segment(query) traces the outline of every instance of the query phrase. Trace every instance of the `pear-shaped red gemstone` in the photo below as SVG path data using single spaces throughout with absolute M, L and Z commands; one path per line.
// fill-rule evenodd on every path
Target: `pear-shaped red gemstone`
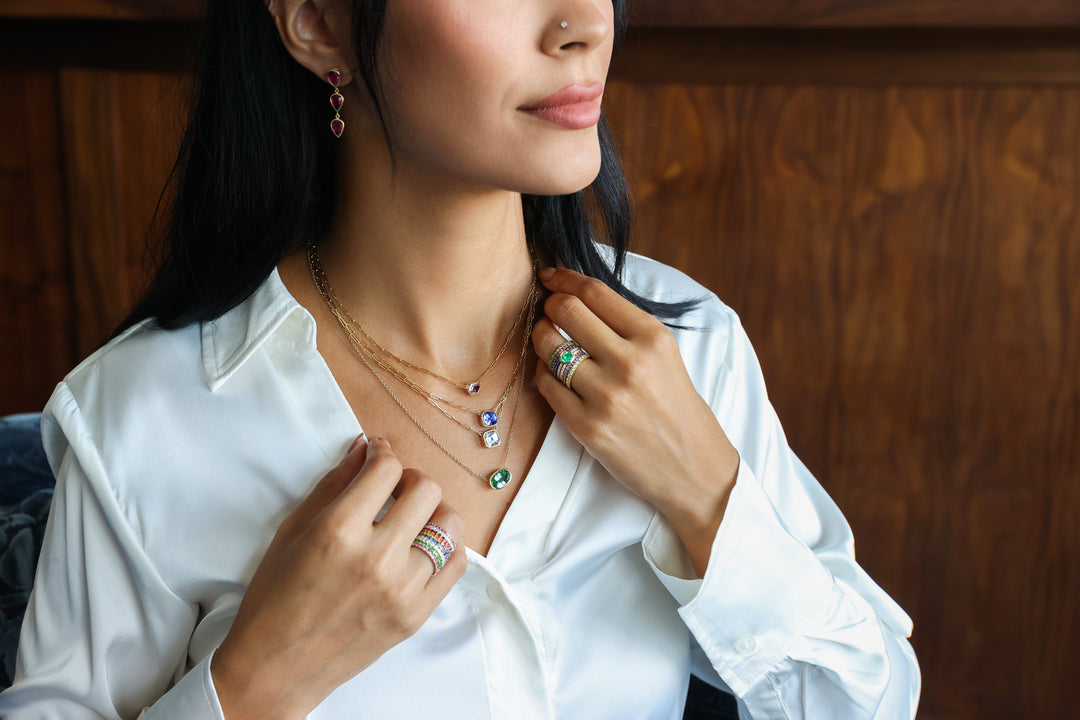
M 344 121 L 338 118 L 336 118 L 331 121 L 330 126 L 332 131 L 336 137 L 340 138 L 343 132 L 344 128 Z
M 337 86 L 341 78 L 341 74 L 338 70 L 334 69 L 329 71 L 326 76 L 327 81 L 333 86 Z
M 332 107 L 335 111 L 339 111 L 343 104 L 344 98 L 342 94 L 336 91 L 330 96 L 330 103 Z

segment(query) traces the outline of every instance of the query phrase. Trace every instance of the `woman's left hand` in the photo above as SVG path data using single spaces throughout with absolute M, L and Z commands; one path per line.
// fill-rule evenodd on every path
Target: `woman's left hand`
M 718 528 L 738 469 L 739 457 L 707 403 L 699 396 L 689 376 L 673 334 L 660 321 L 623 298 L 603 282 L 564 268 L 541 270 L 540 279 L 552 293 L 544 303 L 545 317 L 538 321 L 533 332 L 533 343 L 539 359 L 537 374 L 538 390 L 580 443 L 623 485 L 652 504 L 670 523 L 683 542 L 700 577 L 705 571 L 713 538 Z M 570 389 L 553 375 L 547 365 L 554 351 L 564 340 L 556 325 L 590 354 L 574 371 Z

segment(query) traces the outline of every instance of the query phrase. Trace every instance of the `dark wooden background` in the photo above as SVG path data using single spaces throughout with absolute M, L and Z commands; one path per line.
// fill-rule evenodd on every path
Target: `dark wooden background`
M 740 313 L 755 343 L 791 443 L 843 508 L 855 530 L 861 563 L 912 615 L 924 682 L 921 719 L 1069 718 L 1080 645 L 1080 375 L 1080 0 L 637 0 L 634 28 L 615 64 L 606 102 L 636 190 L 637 249 L 682 268 L 717 292 Z M 0 1 L 0 331 L 7 349 L 0 354 L 0 413 L 40 409 L 56 380 L 98 344 L 143 282 L 143 235 L 176 147 L 185 63 L 199 16 L 190 3 L 97 0 Z

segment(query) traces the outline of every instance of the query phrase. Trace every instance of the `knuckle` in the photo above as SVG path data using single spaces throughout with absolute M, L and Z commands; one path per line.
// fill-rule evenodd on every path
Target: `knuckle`
M 628 362 L 622 371 L 623 384 L 617 389 L 620 396 L 620 401 L 626 401 L 630 388 L 639 388 L 644 387 L 655 381 L 654 377 L 643 362 Z
M 384 608 L 393 611 L 401 601 L 401 585 L 398 579 L 397 562 L 389 552 L 375 551 L 367 554 L 355 564 L 362 572 L 364 581 Z
M 625 389 L 622 385 L 615 385 L 597 399 L 597 420 L 598 431 L 600 431 L 618 415 L 620 409 L 625 402 L 627 393 Z
M 402 465 L 396 456 L 381 453 L 369 459 L 367 466 L 369 472 L 391 476 L 401 476 L 403 469 Z
M 465 524 L 463 519 L 457 512 L 450 510 L 440 519 L 440 524 L 451 536 L 456 542 L 463 536 L 465 528 Z
M 401 631 L 407 636 L 411 636 L 420 630 L 427 618 L 422 612 L 419 612 L 414 604 L 413 606 L 404 611 L 404 614 L 401 619 Z
M 314 529 L 316 539 L 322 553 L 329 555 L 335 555 L 349 550 L 353 547 L 356 537 L 348 517 L 332 508 L 322 516 Z
M 434 507 L 438 506 L 441 502 L 442 498 L 442 489 L 438 482 L 426 475 L 422 474 L 417 471 L 406 471 L 407 487 L 407 492 L 413 495 L 419 500 Z
M 464 553 L 455 552 L 446 565 L 440 573 L 447 574 L 455 580 L 459 579 L 463 577 L 468 567 L 468 562 Z
M 639 355 L 620 353 L 612 353 L 608 360 L 616 381 L 619 383 L 625 382 L 635 371 L 640 364 Z
M 385 607 L 389 612 L 394 630 L 401 635 L 408 636 L 414 633 L 423 622 L 417 623 L 415 604 L 402 593 L 396 592 L 387 597 Z
M 645 342 L 651 350 L 658 352 L 669 352 L 677 350 L 677 342 L 673 333 L 658 320 L 653 319 L 651 326 L 645 331 Z
M 609 289 L 605 283 L 598 279 L 589 277 L 583 280 L 579 295 L 587 303 L 591 301 L 597 301 L 604 298 Z
M 557 325 L 564 324 L 568 321 L 572 321 L 584 312 L 585 307 L 581 300 L 576 297 L 565 294 L 553 294 L 545 303 L 545 309 L 547 314 Z

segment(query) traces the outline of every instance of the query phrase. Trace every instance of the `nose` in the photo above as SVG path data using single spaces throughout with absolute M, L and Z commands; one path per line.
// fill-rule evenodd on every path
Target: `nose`
M 551 8 L 548 13 L 549 20 L 542 39 L 542 48 L 545 53 L 554 56 L 558 56 L 571 52 L 580 52 L 598 49 L 610 40 L 614 30 L 613 7 L 611 0 L 558 0 L 551 3 Z

